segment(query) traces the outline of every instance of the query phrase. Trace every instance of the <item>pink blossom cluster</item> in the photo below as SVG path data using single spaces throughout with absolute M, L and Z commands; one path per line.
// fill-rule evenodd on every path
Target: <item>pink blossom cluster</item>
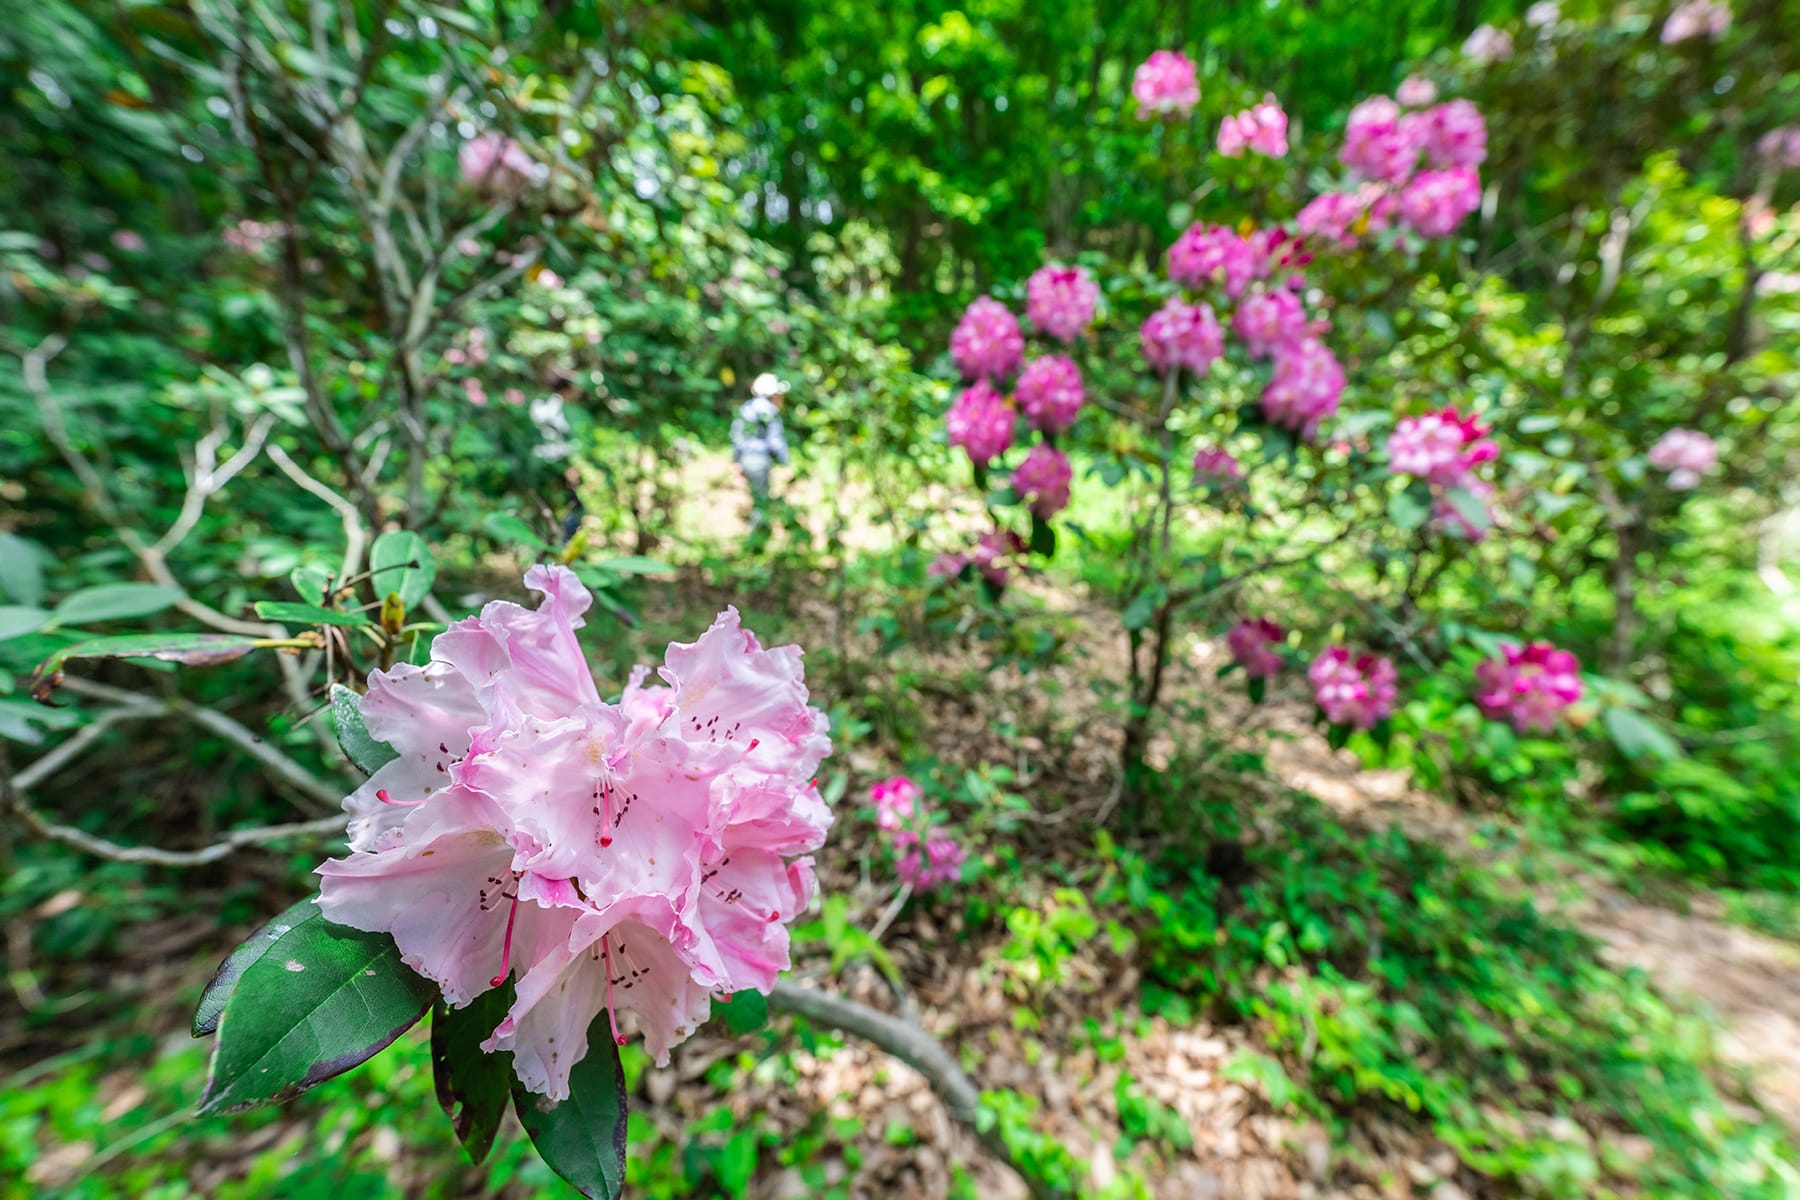
M 464 183 L 475 190 L 492 195 L 514 195 L 541 176 L 540 167 L 517 141 L 501 133 L 489 132 L 475 137 L 463 143 L 458 152 L 458 167 Z
M 1673 11 L 1661 30 L 1661 42 L 1667 46 L 1703 36 L 1716 42 L 1728 32 L 1733 19 L 1729 5 L 1718 0 L 1688 0 Z
M 497 600 L 436 637 L 429 662 L 374 671 L 360 707 L 370 734 L 399 753 L 346 799 L 350 853 L 321 865 L 320 910 L 333 923 L 392 935 L 406 964 L 435 983 L 453 1008 L 514 979 L 514 1002 L 482 1048 L 510 1053 L 523 1086 L 554 1101 L 568 1098 L 570 1070 L 588 1053 L 588 1028 L 603 1011 L 620 1044 L 619 1009 L 635 1014 L 648 1054 L 659 1063 L 708 1016 L 712 996 L 749 988 L 767 993 L 789 961 L 788 923 L 808 905 L 815 886 L 809 853 L 820 845 L 833 816 L 811 782 L 830 745 L 826 717 L 808 703 L 799 647 L 764 648 L 729 608 L 692 644 L 670 644 L 656 686 L 639 667 L 617 704 L 602 700 L 576 635 L 592 598 L 566 566 L 538 566 L 524 580 L 545 599 L 536 610 Z
M 1068 506 L 1073 471 L 1068 457 L 1064 452 L 1041 442 L 1032 448 L 1012 474 L 1011 485 L 1015 493 L 1027 500 L 1030 511 L 1038 518 L 1047 520 Z
M 1367 180 L 1395 183 L 1403 182 L 1414 169 L 1423 140 L 1424 126 L 1415 114 L 1403 113 L 1400 105 L 1388 96 L 1372 96 L 1358 103 L 1350 112 L 1339 157 L 1344 166 Z
M 1275 353 L 1273 374 L 1260 399 L 1264 414 L 1274 424 L 1295 430 L 1303 437 L 1312 438 L 1323 420 L 1337 412 L 1346 383 L 1344 372 L 1331 350 L 1316 338 L 1306 337 L 1282 346 Z
M 1014 412 L 1001 395 L 984 380 L 979 380 L 958 394 L 947 415 L 949 444 L 963 448 L 976 466 L 983 466 L 1010 447 L 1013 435 Z
M 931 829 L 922 788 L 907 776 L 896 776 L 873 785 L 869 796 L 875 805 L 877 827 L 889 835 L 896 854 L 896 870 L 903 881 L 919 892 L 959 880 L 965 854 L 960 844 L 948 834 Z
M 1023 338 L 1017 319 L 1003 304 L 984 295 L 971 302 L 953 331 L 950 342 L 952 357 L 965 379 L 998 379 L 1008 375 L 1017 368 L 1023 349 Z
M 1200 93 L 1196 65 L 1180 51 L 1156 50 L 1135 69 L 1131 90 L 1137 104 L 1137 115 L 1140 120 L 1168 116 L 1185 117 L 1199 101 Z
M 1330 723 L 1368 730 L 1392 713 L 1397 697 L 1397 673 L 1391 661 L 1384 657 L 1370 654 L 1356 655 L 1346 647 L 1334 644 L 1322 651 L 1309 667 L 1308 677 L 1313 686 L 1316 701 Z
M 1166 374 L 1173 369 L 1185 369 L 1197 375 L 1205 375 L 1223 352 L 1223 331 L 1211 307 L 1204 303 L 1190 304 L 1174 296 L 1144 321 L 1140 329 L 1140 344 L 1145 359 L 1158 373 Z
M 1250 679 L 1265 679 L 1275 676 L 1285 664 L 1279 648 L 1285 640 L 1285 629 L 1267 617 L 1240 620 L 1227 634 L 1226 640 L 1233 661 L 1242 668 Z
M 1302 268 L 1312 261 L 1313 255 L 1306 248 L 1302 238 L 1279 224 L 1253 230 L 1244 241 L 1250 250 L 1253 279 L 1271 279 L 1285 271 Z M 1298 273 L 1284 281 L 1286 286 L 1297 288 L 1303 286 L 1303 279 Z
M 1421 171 L 1406 183 L 1398 198 L 1400 213 L 1406 224 L 1423 236 L 1436 238 L 1449 236 L 1466 217 L 1481 206 L 1481 190 L 1478 174 L 1474 167 L 1461 166 L 1448 169 Z
M 1035 358 L 1026 363 L 1015 385 L 1015 400 L 1033 426 L 1044 432 L 1057 432 L 1072 425 L 1085 401 L 1085 390 L 1079 370 L 1074 362 L 1066 356 L 1052 354 Z
M 1196 485 L 1213 488 L 1228 488 L 1241 483 L 1244 477 L 1243 468 L 1234 455 L 1222 447 L 1206 446 L 1196 451 L 1192 462 L 1193 478 Z
M 1301 209 L 1295 220 L 1296 230 L 1305 237 L 1341 248 L 1347 248 L 1355 244 L 1364 232 L 1378 232 L 1392 227 L 1399 204 L 1395 194 L 1382 184 L 1365 182 L 1348 191 L 1321 193 Z
M 135 253 L 143 251 L 147 244 L 142 235 L 133 230 L 120 228 L 113 231 L 109 239 L 112 245 L 118 250 L 129 253 Z
M 1404 79 L 1395 91 L 1395 99 L 1403 106 L 1409 108 L 1417 108 L 1429 106 L 1437 100 L 1438 89 L 1434 82 L 1424 76 L 1412 75 Z
M 1486 716 L 1510 722 L 1516 733 L 1533 731 L 1546 733 L 1553 729 L 1564 710 L 1579 700 L 1583 691 L 1576 655 L 1545 642 L 1534 642 L 1523 646 L 1511 643 L 1502 646 L 1502 656 L 1482 662 L 1476 672 L 1475 702 Z
M 1299 297 L 1286 288 L 1256 290 L 1242 298 L 1233 315 L 1231 327 L 1253 357 L 1268 358 L 1282 348 L 1306 338 L 1312 331 Z
M 1480 65 L 1490 65 L 1512 58 L 1515 48 L 1514 41 L 1510 33 L 1488 24 L 1483 24 L 1472 31 L 1462 46 L 1462 54 Z
M 1718 461 L 1718 449 L 1713 439 L 1701 432 L 1689 429 L 1675 429 L 1664 434 L 1648 453 L 1648 461 L 1655 468 L 1668 472 L 1667 485 L 1672 491 L 1690 490 L 1697 486 L 1702 476 L 1712 471 Z
M 1230 157 L 1240 157 L 1248 150 L 1257 154 L 1274 158 L 1284 157 L 1288 151 L 1287 133 L 1288 117 L 1272 96 L 1267 96 L 1264 101 L 1248 109 L 1224 118 L 1217 139 L 1218 153 Z
M 1758 154 L 1770 167 L 1783 170 L 1800 170 L 1800 125 L 1790 125 L 1773 129 L 1764 134 L 1757 142 Z
M 1525 23 L 1528 27 L 1541 30 L 1556 24 L 1561 19 L 1561 6 L 1554 0 L 1539 0 L 1527 9 L 1525 16 Z
M 469 329 L 458 340 L 459 344 L 454 344 L 444 352 L 445 361 L 456 365 L 480 365 L 486 363 L 489 357 L 488 334 L 485 328 L 477 326 Z
M 1003 587 L 1007 581 L 1011 561 L 1026 552 L 1026 544 L 1020 536 L 1012 531 L 993 530 L 985 533 L 979 538 L 974 550 L 970 554 L 950 553 L 940 554 L 928 568 L 928 575 L 939 578 L 955 578 L 968 566 L 973 565 L 978 572 L 991 583 Z
M 1389 466 L 1394 473 L 1415 475 L 1436 487 L 1466 486 L 1476 468 L 1498 457 L 1498 446 L 1488 435 L 1491 429 L 1472 414 L 1462 415 L 1452 406 L 1441 410 L 1400 419 L 1388 442 Z
M 1476 167 L 1485 161 L 1487 154 L 1487 130 L 1485 120 L 1476 105 L 1465 99 L 1456 99 L 1434 107 L 1422 113 L 1423 150 L 1433 165 L 1440 167 Z
M 1178 236 L 1168 251 L 1167 264 L 1168 276 L 1174 282 L 1190 286 L 1222 286 L 1229 297 L 1236 298 L 1255 276 L 1257 269 L 1256 256 L 1250 244 L 1233 230 L 1225 226 L 1211 226 L 1196 221 Z
M 267 222 L 245 219 L 224 231 L 223 238 L 232 248 L 246 254 L 259 254 L 272 241 L 286 235 L 289 226 L 284 222 Z
M 1027 315 L 1036 328 L 1048 336 L 1071 343 L 1093 320 L 1099 296 L 1099 287 L 1086 268 L 1052 263 L 1039 268 L 1027 280 Z

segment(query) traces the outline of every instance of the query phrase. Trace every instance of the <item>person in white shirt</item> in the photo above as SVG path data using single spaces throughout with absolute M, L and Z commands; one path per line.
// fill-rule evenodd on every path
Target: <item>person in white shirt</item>
M 752 498 L 751 531 L 759 529 L 765 520 L 770 488 L 770 474 L 774 465 L 789 465 L 789 453 L 779 405 L 790 385 L 766 372 L 757 376 L 752 385 L 752 397 L 740 406 L 731 427 L 732 455 L 749 488 Z

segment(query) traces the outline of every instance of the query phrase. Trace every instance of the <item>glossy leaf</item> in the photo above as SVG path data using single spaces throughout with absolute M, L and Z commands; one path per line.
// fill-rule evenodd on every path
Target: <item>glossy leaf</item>
M 1604 724 L 1616 747 L 1628 758 L 1638 758 L 1648 755 L 1664 761 L 1669 761 L 1682 757 L 1681 746 L 1649 717 L 1632 709 L 1612 706 L 1604 711 Z
M 44 585 L 40 552 L 35 544 L 15 534 L 0 532 L 0 592 L 20 606 L 39 606 L 44 598 Z
M 246 970 L 264 954 L 277 940 L 303 921 L 319 918 L 315 896 L 309 896 L 286 910 L 262 926 L 228 955 L 218 968 L 202 993 L 192 1021 L 192 1035 L 197 1038 L 215 1034 L 226 1004 Z
M 289 1099 L 366 1061 L 417 1022 L 435 998 L 437 988 L 405 966 L 391 937 L 336 926 L 314 915 L 276 937 L 244 971 L 217 1021 L 217 1039 L 206 1089 L 199 1104 L 201 1113 L 226 1112 Z
M 621 1195 L 624 1176 L 627 1120 L 627 1095 L 617 1046 L 611 1037 L 608 1019 L 604 1011 L 589 1028 L 589 1051 L 572 1069 L 570 1098 L 556 1105 L 527 1091 L 515 1078 L 512 1085 L 516 1113 L 543 1160 L 560 1176 L 592 1200 L 614 1200 Z
M 326 625 L 345 627 L 359 627 L 371 624 L 367 615 L 359 612 L 344 612 L 309 603 L 265 601 L 255 604 L 255 611 L 261 619 L 289 624 Z
M 767 1025 L 769 1017 L 768 997 L 752 988 L 739 991 L 713 1003 L 712 1015 L 722 1020 L 731 1033 L 741 1035 L 753 1032 Z
M 425 540 L 417 534 L 409 531 L 393 531 L 379 536 L 371 550 L 372 586 L 378 598 L 396 593 L 408 610 L 416 608 L 429 593 L 436 577 L 436 562 Z
M 32 679 L 30 689 L 34 698 L 45 702 L 61 683 L 65 664 L 76 659 L 150 658 L 190 666 L 209 666 L 231 661 L 269 644 L 267 639 L 225 634 L 143 634 L 87 639 L 59 650 L 41 663 Z
M 1034 514 L 1032 518 L 1030 549 L 1032 553 L 1045 558 L 1054 557 L 1056 550 L 1057 538 L 1055 529 L 1049 522 Z
M 473 1163 L 480 1163 L 489 1152 L 511 1095 L 513 1055 L 509 1052 L 487 1053 L 479 1047 L 506 1016 L 515 995 L 510 980 L 504 987 L 487 990 L 462 1009 L 450 1008 L 440 1000 L 433 1008 L 431 1042 L 437 1098 Z
M 340 748 L 351 763 L 366 775 L 371 775 L 399 755 L 388 743 L 376 740 L 368 731 L 361 712 L 361 695 L 340 684 L 333 684 L 330 691 L 331 712 Z
M 521 518 L 509 513 L 494 513 L 487 516 L 482 523 L 482 530 L 494 540 L 510 545 L 524 546 L 539 551 L 548 551 L 549 544 L 540 536 Z
M 166 610 L 182 598 L 182 592 L 179 588 L 149 583 L 127 582 L 84 588 L 65 597 L 56 607 L 52 616 L 58 625 L 78 625 L 148 616 Z
M 16 605 L 0 605 L 0 642 L 34 632 L 44 627 L 50 619 L 50 612 L 40 608 Z

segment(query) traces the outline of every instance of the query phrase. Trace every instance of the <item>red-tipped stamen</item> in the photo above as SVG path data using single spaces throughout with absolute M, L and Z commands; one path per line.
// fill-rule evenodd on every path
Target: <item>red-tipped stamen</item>
M 752 738 L 748 744 L 747 752 L 755 750 L 759 744 L 760 739 L 756 738 Z
M 610 953 L 610 934 L 603 935 L 602 950 L 606 979 L 605 1005 L 612 1034 L 617 1045 L 623 1047 L 626 1043 L 625 1037 L 620 1033 L 617 1025 L 613 994 L 613 972 Z
M 502 961 L 499 973 L 490 979 L 490 987 L 498 987 L 503 984 L 509 972 L 510 954 L 519 901 L 517 891 L 517 879 L 515 878 L 515 888 L 504 938 Z
M 611 789 L 610 782 L 602 784 L 602 830 L 598 844 L 603 848 L 609 847 L 613 841 L 611 830 L 613 826 L 613 820 L 611 808 Z
M 380 803 L 396 806 L 414 806 L 424 803 L 424 799 L 406 801 L 394 800 L 386 789 L 377 789 L 376 798 Z

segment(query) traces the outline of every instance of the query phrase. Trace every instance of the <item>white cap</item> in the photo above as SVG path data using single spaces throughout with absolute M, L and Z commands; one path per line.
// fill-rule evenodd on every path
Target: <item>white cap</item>
M 752 384 L 752 391 L 755 396 L 766 397 L 786 393 L 789 389 L 789 385 L 772 373 L 766 372 L 757 375 Z

